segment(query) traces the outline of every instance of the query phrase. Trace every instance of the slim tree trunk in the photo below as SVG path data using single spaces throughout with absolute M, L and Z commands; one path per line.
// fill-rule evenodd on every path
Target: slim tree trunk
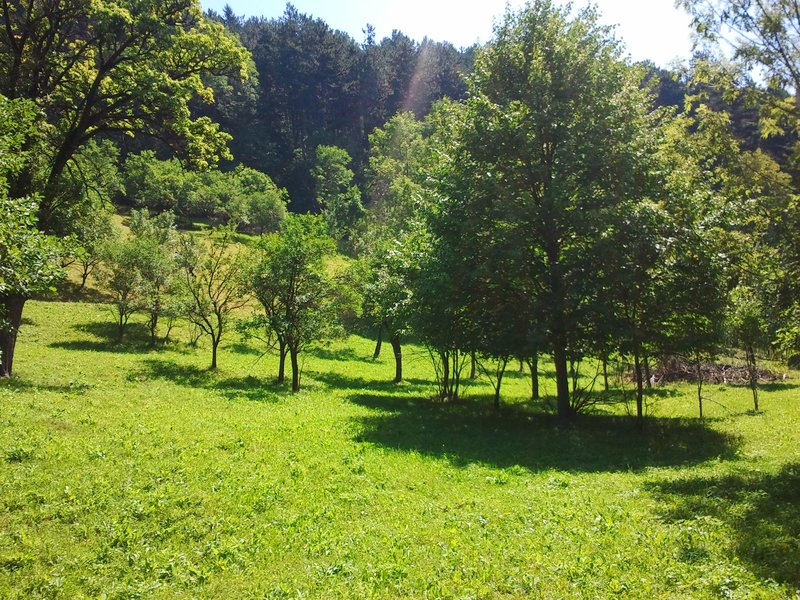
M 451 353 L 453 362 L 451 372 L 451 400 L 458 400 L 459 396 L 460 377 L 461 371 L 459 367 L 460 353 L 458 349 L 454 349 Z
M 373 361 L 379 358 L 381 352 L 383 333 L 383 324 L 378 329 L 377 339 L 375 349 L 373 355 Z
M 117 339 L 120 344 L 123 340 L 125 327 L 127 320 L 124 310 L 120 308 L 117 324 L 118 329 L 117 332 Z
M 300 389 L 300 376 L 298 358 L 298 351 L 294 348 L 290 348 L 290 352 L 292 372 L 292 391 L 297 393 Z
M 563 309 L 565 298 L 563 269 L 559 262 L 561 250 L 559 240 L 551 239 L 546 242 L 546 248 L 550 288 L 550 301 L 554 308 L 551 326 L 552 355 L 556 374 L 557 404 L 557 420 L 562 425 L 569 423 L 573 418 L 570 402 L 569 381 L 568 377 L 566 347 L 566 337 L 567 329 Z
M 699 409 L 699 414 L 701 421 L 703 418 L 703 412 L 702 389 L 703 384 L 702 371 L 701 357 L 698 353 L 695 358 L 695 362 L 697 381 L 697 393 Z
M 13 364 L 16 341 L 22 318 L 22 314 L 26 298 L 22 296 L 13 295 L 0 299 L 0 312 L 4 313 L 8 322 L 6 327 L 0 327 L 0 377 L 10 377 L 13 373 Z
M 532 393 L 531 397 L 533 401 L 539 400 L 539 386 L 538 363 L 538 353 L 534 353 L 532 358 L 528 362 L 531 374 L 531 387 Z
M 159 317 L 158 312 L 152 312 L 150 315 L 149 324 L 148 322 L 150 333 L 150 341 L 152 346 L 155 346 L 156 342 L 157 332 Z
M 750 382 L 750 386 L 753 394 L 755 412 L 759 412 L 758 395 L 758 375 L 755 352 L 752 345 L 748 345 L 746 350 Z
M 562 425 L 570 422 L 572 418 L 570 402 L 569 382 L 566 353 L 563 347 L 556 346 L 553 351 L 553 358 L 556 374 L 557 400 L 557 416 L 558 420 Z
M 640 430 L 643 426 L 643 376 L 641 358 L 638 349 L 634 351 L 634 363 L 636 382 L 636 396 L 637 418 L 637 424 Z
M 399 383 L 403 380 L 402 359 L 402 352 L 399 335 L 396 335 L 391 338 L 391 343 L 394 355 L 396 369 L 394 383 Z
M 520 373 L 524 373 L 525 367 L 523 358 L 519 357 L 521 358 L 518 358 L 519 364 L 519 371 Z
M 649 357 L 647 354 L 643 354 L 643 363 L 646 385 L 648 390 L 652 389 L 652 379 L 649 361 Z
M 602 359 L 602 365 L 604 384 L 604 388 L 607 393 L 609 390 L 608 366 L 608 358 L 605 354 Z
M 221 337 L 217 336 L 212 336 L 212 360 L 210 370 L 217 370 L 217 352 Z
M 287 353 L 287 345 L 285 341 L 279 339 L 279 367 L 277 383 L 282 385 L 285 381 L 285 361 Z
M 572 385 L 572 394 L 575 398 L 577 391 L 577 387 L 579 374 L 576 367 L 576 361 L 570 358 L 569 363 L 569 375 Z
M 82 290 L 84 289 L 88 278 L 89 272 L 89 265 L 87 264 L 83 264 L 82 267 L 81 280 L 81 284 L 79 289 Z
M 450 359 L 449 352 L 446 351 L 441 353 L 442 363 L 442 387 L 443 399 L 447 399 L 451 396 L 450 383 L 450 365 L 449 361 Z
M 498 366 L 497 377 L 497 384 L 495 388 L 494 405 L 495 410 L 499 412 L 500 406 L 500 394 L 503 377 L 505 372 L 508 360 L 504 358 L 505 359 L 500 359 L 500 362 Z
M 470 353 L 470 379 L 473 380 L 477 377 L 477 363 L 475 350 Z

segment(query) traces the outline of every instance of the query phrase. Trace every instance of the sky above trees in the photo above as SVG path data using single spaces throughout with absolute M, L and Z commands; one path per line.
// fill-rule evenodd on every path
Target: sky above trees
M 351 0 L 347 2 L 331 2 L 327 0 L 294 0 L 293 4 L 302 12 L 321 18 L 334 28 L 346 31 L 359 42 L 363 39 L 362 31 L 367 23 L 374 26 L 379 39 L 397 28 L 418 41 L 427 36 L 438 41 L 448 41 L 459 47 L 490 40 L 493 20 L 504 12 L 506 0 L 485 0 L 467 4 L 459 0 L 412 0 L 377 2 L 370 0 Z M 687 58 L 690 52 L 690 33 L 689 18 L 684 11 L 675 8 L 672 0 L 596 0 L 604 23 L 618 26 L 618 36 L 624 40 L 628 51 L 634 60 L 651 60 L 662 67 L 676 58 Z M 278 17 L 286 6 L 285 0 L 201 0 L 202 8 L 220 11 L 229 3 L 235 13 L 250 16 Z M 524 4 L 524 0 L 509 0 L 510 7 L 517 9 Z M 574 6 L 582 8 L 587 2 L 575 1 Z

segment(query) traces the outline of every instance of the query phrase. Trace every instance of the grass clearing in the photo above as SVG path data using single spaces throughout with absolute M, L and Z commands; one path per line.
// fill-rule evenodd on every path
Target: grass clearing
M 761 414 L 752 414 L 748 388 L 709 385 L 705 422 L 698 421 L 694 386 L 680 386 L 650 397 L 652 418 L 642 434 L 627 416 L 609 413 L 586 416 L 574 429 L 557 430 L 548 412 L 529 402 L 529 377 L 510 369 L 503 387 L 504 410 L 495 415 L 488 382 L 470 384 L 464 401 L 448 405 L 433 402 L 432 370 L 424 350 L 406 350 L 405 384 L 390 384 L 395 370 L 388 346 L 379 360 L 371 361 L 373 341 L 354 336 L 306 354 L 300 394 L 273 384 L 277 360 L 231 334 L 223 343 L 218 373 L 207 372 L 210 349 L 180 344 L 150 350 L 141 323 L 133 323 L 127 343 L 113 344 L 108 309 L 102 305 L 30 302 L 18 349 L 15 379 L 0 384 L 0 598 L 146 598 L 443 597 L 447 598 L 598 597 L 792 597 L 800 594 L 800 401 L 796 380 L 763 387 Z M 543 378 L 543 393 L 555 392 L 553 379 Z

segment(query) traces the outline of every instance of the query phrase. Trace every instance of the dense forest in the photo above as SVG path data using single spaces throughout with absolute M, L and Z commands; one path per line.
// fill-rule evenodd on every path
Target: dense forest
M 1 373 L 10 375 L 25 301 L 55 285 L 66 267 L 80 269 L 81 286 L 94 276 L 115 306 L 120 339 L 132 313 L 148 313 L 152 340 L 167 339 L 174 319 L 187 319 L 211 341 L 215 369 L 218 344 L 235 323 L 243 335 L 262 336 L 280 355 L 280 381 L 290 358 L 294 390 L 300 387 L 298 354 L 308 345 L 358 324 L 390 342 L 396 359 L 396 381 L 402 381 L 402 340 L 412 338 L 430 348 L 442 400 L 456 400 L 464 373 L 480 369 L 492 382 L 498 407 L 505 368 L 515 360 L 530 366 L 532 398 L 538 399 L 539 359 L 553 360 L 557 383 L 556 408 L 562 422 L 592 405 L 596 398 L 579 384 L 581 366 L 600 364 L 607 389 L 609 364 L 628 364 L 636 387 L 637 416 L 643 419 L 643 396 L 655 362 L 678 356 L 702 378 L 702 367 L 725 348 L 744 351 L 756 409 L 758 405 L 758 355 L 792 360 L 800 352 L 796 154 L 799 113 L 795 15 L 784 2 L 759 5 L 730 0 L 722 14 L 702 0 L 685 0 L 699 33 L 693 61 L 674 72 L 624 60 L 624 49 L 592 8 L 574 12 L 540 0 L 504 17 L 488 45 L 463 49 L 430 40 L 414 41 L 398 31 L 379 41 L 368 26 L 361 43 L 289 5 L 281 17 L 242 19 L 231 9 L 203 14 L 196 2 L 70 2 L 3 3 L 0 42 L 0 138 L 3 218 L 0 240 Z M 718 38 L 737 31 L 734 60 L 723 60 Z M 131 212 L 124 237 L 110 223 L 119 207 Z M 207 244 L 177 229 L 212 228 Z M 253 312 L 250 320 L 235 318 L 246 306 Z M 340 268 L 331 270 L 329 258 L 338 252 Z
M 471 71 L 475 48 L 457 49 L 450 44 L 425 39 L 418 42 L 396 30 L 388 37 L 378 41 L 369 25 L 364 32 L 364 39 L 360 44 L 343 32 L 334 30 L 323 21 L 301 13 L 290 3 L 281 17 L 274 19 L 237 17 L 229 6 L 221 15 L 210 13 L 209 17 L 219 21 L 242 42 L 252 55 L 254 75 L 245 86 L 224 78 L 210 83 L 218 100 L 208 112 L 232 137 L 231 149 L 236 162 L 267 173 L 290 192 L 295 212 L 318 209 L 308 174 L 315 164 L 315 150 L 320 145 L 337 146 L 349 152 L 361 184 L 369 149 L 369 134 L 397 113 L 410 112 L 420 119 L 427 115 L 435 102 L 443 98 L 462 99 L 466 93 L 465 78 Z

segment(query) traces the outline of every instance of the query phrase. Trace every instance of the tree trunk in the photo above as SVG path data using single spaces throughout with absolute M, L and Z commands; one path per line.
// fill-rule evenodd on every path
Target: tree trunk
M 442 389 L 443 399 L 448 399 L 451 393 L 450 388 L 450 364 L 449 362 L 450 358 L 449 353 L 446 351 L 441 353 L 442 365 Z
M 498 366 L 497 379 L 497 384 L 495 388 L 494 405 L 495 410 L 499 412 L 500 406 L 500 396 L 501 386 L 504 374 L 507 364 L 507 359 L 501 359 Z
M 636 396 L 637 418 L 637 424 L 640 429 L 642 428 L 644 423 L 643 418 L 643 377 L 642 366 L 639 351 L 635 349 L 634 354 L 634 360 L 636 383 Z
M 533 401 L 539 400 L 539 386 L 538 363 L 538 353 L 534 353 L 533 357 L 530 359 L 528 364 L 530 369 L 531 375 L 531 387 L 532 393 L 531 397 Z
M 119 317 L 117 323 L 118 330 L 117 333 L 117 338 L 119 343 L 122 343 L 124 335 L 124 329 L 127 321 L 124 310 L 123 308 L 119 308 Z
M 153 347 L 156 343 L 157 332 L 159 317 L 158 312 L 154 312 L 150 314 L 149 324 L 148 322 L 150 333 L 150 342 Z
M 519 362 L 519 371 L 520 373 L 524 373 L 524 362 L 522 358 L 518 358 Z
M 473 380 L 477 377 L 477 365 L 476 354 L 473 350 L 470 354 L 470 379 Z
M 573 398 L 576 398 L 577 389 L 579 374 L 576 368 L 576 362 L 573 358 L 568 361 L 569 367 L 569 375 L 572 385 L 572 390 L 571 390 Z
M 89 272 L 89 265 L 85 263 L 82 267 L 81 280 L 81 284 L 79 289 L 82 290 L 84 289 L 88 278 Z
M 607 393 L 609 390 L 608 367 L 608 357 L 604 355 L 602 359 L 602 365 L 604 384 L 604 388 Z
M 566 351 L 567 331 L 565 320 L 564 308 L 565 301 L 563 269 L 559 263 L 560 253 L 560 245 L 557 239 L 551 239 L 545 244 L 549 274 L 550 292 L 549 300 L 553 308 L 551 334 L 552 347 L 553 351 L 552 356 L 554 363 L 556 375 L 557 401 L 557 419 L 562 426 L 571 421 L 573 416 L 570 404 L 570 398 Z
M 219 343 L 221 338 L 216 336 L 212 336 L 212 360 L 210 370 L 217 370 L 217 352 Z
M 373 355 L 373 361 L 379 358 L 381 352 L 383 333 L 383 324 L 378 329 L 377 339 L 375 349 Z
M 569 382 L 566 353 L 563 347 L 556 346 L 553 351 L 553 358 L 556 374 L 557 398 L 557 416 L 558 420 L 562 425 L 570 422 L 572 418 L 570 402 Z
M 702 386 L 703 384 L 702 375 L 702 369 L 701 358 L 699 354 L 698 354 L 695 361 L 696 365 L 697 385 L 697 389 L 699 410 L 699 414 L 701 421 L 703 418 Z
M 8 322 L 8 327 L 0 327 L 0 377 L 10 377 L 13 373 L 13 364 L 16 341 L 22 318 L 22 314 L 26 298 L 22 296 L 13 295 L 0 299 L 0 306 L 3 310 L 1 310 L 0 314 L 4 314 Z
M 451 372 L 451 392 L 450 396 L 451 400 L 458 400 L 459 394 L 460 379 L 461 371 L 459 367 L 460 353 L 458 349 L 454 349 L 451 353 L 453 361 Z
M 285 341 L 279 340 L 279 367 L 277 383 L 282 385 L 285 381 L 285 361 L 287 353 L 287 345 Z
M 746 350 L 749 373 L 750 385 L 753 395 L 755 412 L 759 412 L 758 395 L 758 374 L 754 349 L 752 345 L 748 345 Z
M 649 358 L 647 354 L 643 354 L 643 363 L 646 385 L 648 390 L 652 389 L 652 379 L 649 361 Z
M 393 349 L 396 367 L 394 383 L 399 383 L 403 380 L 402 363 L 402 352 L 399 335 L 396 335 L 391 338 L 391 344 Z
M 297 393 L 300 389 L 300 377 L 298 359 L 298 351 L 294 348 L 290 348 L 290 352 L 292 372 L 292 391 Z

